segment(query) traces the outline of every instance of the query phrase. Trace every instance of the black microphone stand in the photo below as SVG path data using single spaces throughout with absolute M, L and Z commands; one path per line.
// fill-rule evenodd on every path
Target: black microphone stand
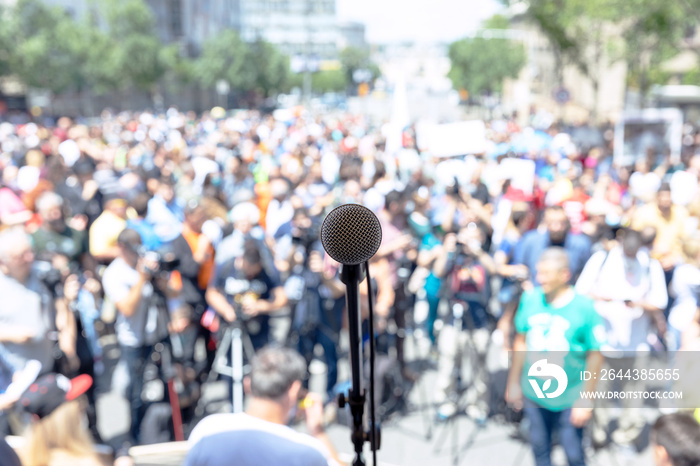
M 364 466 L 363 449 L 364 443 L 367 439 L 363 425 L 363 420 L 365 400 L 365 393 L 362 387 L 362 355 L 361 318 L 359 298 L 359 285 L 364 278 L 366 272 L 361 264 L 354 265 L 341 264 L 340 278 L 347 288 L 346 301 L 348 312 L 349 344 L 352 384 L 347 401 L 342 393 L 338 400 L 339 406 L 342 410 L 346 403 L 349 404 L 353 423 L 351 438 L 355 449 L 355 458 L 352 466 Z

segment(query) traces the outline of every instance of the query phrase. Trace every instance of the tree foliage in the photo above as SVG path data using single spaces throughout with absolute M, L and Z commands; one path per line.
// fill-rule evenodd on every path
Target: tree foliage
M 697 13 L 700 0 L 682 0 L 678 2 L 661 2 L 657 0 L 629 0 L 622 2 L 612 2 L 608 0 L 528 0 L 525 15 L 543 31 L 564 63 L 573 64 L 590 80 L 596 93 L 602 78 L 602 73 L 608 64 L 622 60 L 627 66 L 628 85 L 637 89 L 644 95 L 652 84 L 666 82 L 669 76 L 661 70 L 662 63 L 681 51 L 683 47 L 683 37 L 690 26 L 700 18 Z
M 234 30 L 226 30 L 207 41 L 203 46 L 203 50 L 194 67 L 195 78 L 205 87 L 213 88 L 219 80 L 226 80 L 234 89 L 248 90 L 252 89 L 254 85 L 256 74 L 248 62 L 250 54 L 248 46 Z
M 155 95 L 161 85 L 173 90 L 184 83 L 196 82 L 205 88 L 213 88 L 219 80 L 226 80 L 233 92 L 249 96 L 255 101 L 289 90 L 292 84 L 289 59 L 273 45 L 262 40 L 246 44 L 234 30 L 224 30 L 213 36 L 204 44 L 200 56 L 193 59 L 182 52 L 177 44 L 164 45 L 157 34 L 154 17 L 145 0 L 87 0 L 81 17 L 72 17 L 63 7 L 47 5 L 43 0 L 18 0 L 14 2 L 0 2 L 0 76 L 15 75 L 29 87 L 47 89 L 55 95 L 64 92 L 90 90 L 101 94 L 117 90 L 140 89 Z M 368 57 L 361 57 L 357 66 L 363 65 L 368 61 Z
M 3 43 L 8 53 L 7 59 L 8 71 L 13 72 L 27 85 L 47 89 L 55 93 L 59 93 L 85 81 L 85 77 L 82 72 L 81 59 L 86 54 L 85 32 L 77 28 L 70 16 L 61 8 L 47 6 L 36 0 L 19 0 L 12 10 L 6 12 L 7 18 L 3 25 Z
M 504 78 L 515 78 L 526 63 L 526 56 L 524 47 L 522 43 L 498 37 L 494 38 L 475 37 L 462 39 L 454 42 L 449 46 L 448 55 L 451 61 L 451 68 L 448 75 L 456 89 L 466 89 L 470 94 L 475 95 L 500 91 Z M 496 17 L 484 25 L 491 29 L 504 29 L 508 26 L 505 18 Z
M 340 51 L 339 58 L 343 70 L 345 74 L 347 85 L 352 85 L 354 82 L 354 75 L 355 71 L 362 69 L 370 71 L 370 81 L 376 80 L 381 74 L 379 67 L 371 61 L 369 49 L 352 47 L 348 47 Z

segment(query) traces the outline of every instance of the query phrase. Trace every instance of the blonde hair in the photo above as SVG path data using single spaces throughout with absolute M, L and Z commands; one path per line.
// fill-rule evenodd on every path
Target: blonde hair
M 83 412 L 79 400 L 64 403 L 48 416 L 35 423 L 31 428 L 26 446 L 21 453 L 22 465 L 27 466 L 49 466 L 52 450 L 59 450 L 75 457 L 88 458 L 93 458 L 98 462 L 98 457 L 94 449 L 93 441 L 83 422 Z

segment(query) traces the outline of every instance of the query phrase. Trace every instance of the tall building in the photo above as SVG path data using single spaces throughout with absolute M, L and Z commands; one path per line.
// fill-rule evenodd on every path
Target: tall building
M 240 33 L 243 40 L 252 41 L 261 38 L 278 46 L 282 52 L 291 56 L 314 56 L 320 59 L 336 58 L 339 38 L 337 26 L 335 0 L 240 0 Z
M 210 37 L 225 29 L 240 29 L 240 0 L 145 0 L 152 10 L 156 24 L 156 29 L 160 39 L 166 44 L 177 42 L 185 49 L 190 56 L 195 56 L 199 53 L 204 42 Z
M 282 52 L 291 56 L 314 57 L 319 60 L 336 59 L 338 51 L 347 46 L 362 47 L 366 46 L 364 25 L 360 23 L 338 23 L 335 0 L 143 0 L 152 10 L 158 37 L 166 44 L 179 43 L 183 51 L 192 57 L 198 55 L 205 41 L 223 29 L 236 29 L 244 40 L 251 41 L 261 38 L 278 46 Z M 62 6 L 76 19 L 84 16 L 94 4 L 89 0 L 43 0 L 46 4 Z

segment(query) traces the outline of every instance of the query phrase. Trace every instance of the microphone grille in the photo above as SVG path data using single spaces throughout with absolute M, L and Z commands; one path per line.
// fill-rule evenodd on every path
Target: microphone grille
M 362 263 L 370 259 L 378 251 L 382 238 L 382 232 L 379 220 L 371 210 L 359 204 L 345 204 L 335 208 L 325 218 L 321 228 L 321 239 L 324 249 L 333 259 L 342 264 L 353 265 Z

